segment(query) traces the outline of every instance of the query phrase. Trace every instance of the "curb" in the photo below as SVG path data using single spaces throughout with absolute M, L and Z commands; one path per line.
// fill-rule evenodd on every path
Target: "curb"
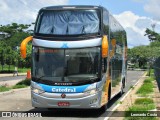
M 16 92 L 26 90 L 30 89 L 30 85 L 29 87 L 16 89 L 12 89 L 8 91 L 2 92 L 0 92 L 0 95 L 4 95 Z
M 108 114 L 108 117 L 105 117 L 104 120 L 108 120 L 113 113 L 121 104 L 119 102 L 112 110 L 112 112 Z M 132 90 L 133 89 L 128 89 L 130 90 L 126 93 L 127 94 L 123 96 L 120 100 L 120 102 L 124 102 L 123 101 L 128 95 Z M 138 84 L 141 79 L 147 75 L 147 72 L 145 72 L 141 78 L 137 80 L 139 81 L 135 82 L 137 83 L 132 86 L 134 87 Z

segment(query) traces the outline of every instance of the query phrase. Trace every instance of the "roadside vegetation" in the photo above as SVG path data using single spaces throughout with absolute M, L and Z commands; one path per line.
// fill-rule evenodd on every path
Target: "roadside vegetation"
M 128 54 L 127 58 L 128 56 L 128 68 L 131 69 L 135 69 L 139 68 L 149 70 L 153 68 L 153 64 L 155 60 L 159 57 L 160 57 L 160 34 L 155 32 L 155 31 L 152 30 L 147 28 L 145 32 L 145 36 L 147 36 L 150 42 L 150 44 L 148 45 L 144 45 L 138 46 L 131 48 L 129 48 L 127 54 Z
M 31 86 L 30 85 L 30 79 L 27 79 L 23 80 L 19 82 L 15 85 L 10 87 L 6 85 L 1 85 L 0 88 L 0 92 L 2 92 L 9 91 L 9 90 L 23 88 Z
M 12 88 L 7 87 L 2 85 L 1 87 L 0 85 L 0 92 L 3 92 L 8 91 Z
M 4 66 L 0 65 L 0 70 L 1 68 L 0 73 L 13 73 L 15 69 L 15 66 L 13 65 L 8 66 L 10 65 L 2 65 Z M 30 68 L 26 68 L 24 67 L 22 68 L 18 68 L 18 72 L 21 73 L 26 73 L 29 69 L 30 71 Z M 3 66 L 3 71 L 2 69 Z
M 146 79 L 145 79 L 143 84 L 139 89 L 137 92 L 138 95 L 143 96 L 147 96 L 147 95 L 152 93 L 153 91 L 153 86 L 154 88 L 153 80 L 155 80 L 151 77 L 150 77 Z
M 12 87 L 12 89 L 24 88 L 30 86 L 30 79 L 26 79 L 22 81 L 21 81 Z
M 19 48 L 22 41 L 24 39 L 27 37 L 32 35 L 34 31 L 29 28 L 33 25 L 31 24 L 24 24 L 10 23 L 12 24 L 4 25 L 0 25 L 0 73 L 11 73 L 15 70 L 14 69 L 15 66 L 19 68 L 18 71 L 19 72 L 26 72 L 26 69 L 31 67 L 31 52 L 32 46 L 30 42 L 27 47 L 27 56 L 25 60 L 21 58 L 20 54 L 20 50 Z
M 145 79 L 142 86 L 138 89 L 136 93 L 138 96 L 133 104 L 128 109 L 125 113 L 125 120 L 157 120 L 157 118 L 155 117 L 135 117 L 131 116 L 131 113 L 140 113 L 138 114 L 143 113 L 141 114 L 146 113 L 147 115 L 147 111 L 150 111 L 155 109 L 156 107 L 156 106 L 153 99 L 152 100 L 153 93 L 154 89 L 153 91 L 154 85 L 154 76 L 152 76 L 154 71 L 152 69 L 151 76 Z

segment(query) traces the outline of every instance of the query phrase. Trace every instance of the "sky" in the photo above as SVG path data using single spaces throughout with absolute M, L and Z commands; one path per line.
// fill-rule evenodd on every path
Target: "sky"
M 154 24 L 156 25 L 154 30 L 159 33 L 160 33 L 160 11 L 159 13 L 160 5 L 160 0 L 0 0 L 0 25 L 4 25 L 13 23 L 14 22 L 22 24 L 29 24 L 35 21 L 37 14 L 40 8 L 48 6 L 63 5 L 95 5 L 99 6 L 100 5 L 108 9 L 111 14 L 117 19 L 127 32 L 128 46 L 130 48 L 141 45 L 148 45 L 149 41 L 147 37 L 145 36 L 144 36 L 146 28 L 148 28 L 152 29 L 151 25 Z

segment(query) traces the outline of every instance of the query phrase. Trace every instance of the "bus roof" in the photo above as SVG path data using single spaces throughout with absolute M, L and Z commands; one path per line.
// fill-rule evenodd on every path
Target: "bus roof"
M 101 9 L 104 7 L 100 6 L 95 6 L 81 5 L 64 5 L 62 6 L 50 6 L 41 8 L 40 10 L 56 10 L 69 9 Z

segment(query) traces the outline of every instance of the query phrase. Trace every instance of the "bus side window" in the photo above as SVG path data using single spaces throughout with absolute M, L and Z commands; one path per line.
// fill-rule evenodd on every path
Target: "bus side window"
M 103 14 L 103 27 L 104 33 L 105 35 L 109 35 L 109 15 L 108 11 L 104 9 Z

